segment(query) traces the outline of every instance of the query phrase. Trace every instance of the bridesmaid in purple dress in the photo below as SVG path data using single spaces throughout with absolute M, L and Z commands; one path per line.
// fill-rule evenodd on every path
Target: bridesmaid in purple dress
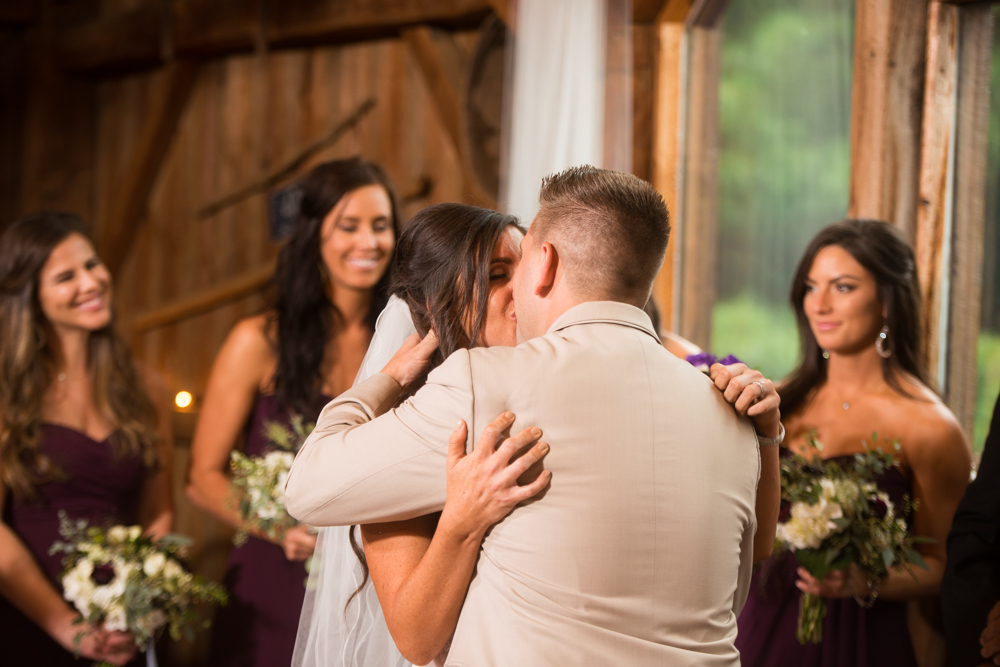
M 60 581 L 61 557 L 49 555 L 49 549 L 59 537 L 59 510 L 95 525 L 107 523 L 139 524 L 154 537 L 170 532 L 172 521 L 169 473 L 171 442 L 165 392 L 154 376 L 140 379 L 127 347 L 113 330 L 111 276 L 97 256 L 80 219 L 66 213 L 39 213 L 12 223 L 0 240 L 0 448 L 0 649 L 4 664 L 47 665 L 88 664 L 95 659 L 123 665 L 137 655 L 131 635 L 79 623 L 80 615 L 62 598 Z M 75 660 L 73 650 L 78 648 L 83 658 Z
M 300 218 L 280 254 L 275 279 L 277 297 L 272 307 L 263 314 L 243 320 L 235 326 L 217 356 L 205 394 L 204 405 L 193 440 L 188 495 L 196 503 L 234 527 L 238 520 L 232 506 L 229 473 L 230 454 L 246 436 L 245 454 L 262 454 L 269 448 L 262 431 L 264 422 L 288 422 L 296 413 L 312 424 L 328 399 L 351 387 L 372 337 L 375 321 L 387 301 L 388 270 L 397 238 L 398 213 L 391 185 L 381 167 L 356 158 L 320 164 L 303 180 Z M 259 534 L 231 551 L 224 582 L 230 593 L 230 603 L 218 613 L 213 629 L 210 665 L 290 665 L 308 575 L 304 563 L 312 554 L 317 540 L 308 525 L 288 530 L 278 544 Z
M 739 619 L 737 644 L 744 667 L 791 665 L 806 667 L 869 667 L 917 665 L 915 646 L 925 646 L 933 631 L 921 615 L 908 627 L 907 608 L 910 601 L 933 601 L 938 594 L 945 563 L 945 541 L 956 508 L 968 482 L 972 455 L 954 415 L 929 387 L 926 370 L 919 361 L 920 339 L 919 291 L 912 250 L 889 223 L 852 220 L 829 226 L 813 239 L 800 263 L 790 292 L 802 342 L 803 362 L 779 388 L 788 447 L 803 454 L 811 431 L 823 445 L 822 457 L 832 459 L 858 454 L 876 431 L 882 445 L 898 440 L 897 467 L 886 472 L 877 484 L 898 504 L 905 493 L 920 504 L 908 521 L 911 533 L 935 539 L 936 543 L 918 546 L 930 570 L 915 568 L 912 575 L 897 566 L 882 581 L 868 581 L 854 565 L 815 581 L 787 552 L 774 555 L 756 570 L 748 601 Z M 795 637 L 800 593 L 804 590 L 828 598 L 822 644 L 800 646 Z

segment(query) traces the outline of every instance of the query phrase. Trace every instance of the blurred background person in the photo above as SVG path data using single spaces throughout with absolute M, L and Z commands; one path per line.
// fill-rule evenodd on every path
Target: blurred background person
M 984 664 L 1000 664 L 1000 550 L 1000 440 L 1000 399 L 998 397 L 976 478 L 969 486 L 956 512 L 947 544 L 947 564 L 941 587 L 941 593 L 948 667 L 974 667 Z
M 303 180 L 300 214 L 295 227 L 280 253 L 275 276 L 276 298 L 267 312 L 237 322 L 216 357 L 193 440 L 187 492 L 192 501 L 233 526 L 239 525 L 229 475 L 231 454 L 245 435 L 245 455 L 259 457 L 272 448 L 264 429 L 269 421 L 289 426 L 296 414 L 307 424 L 313 424 L 325 403 L 351 386 L 370 342 L 376 319 L 387 301 L 388 271 L 396 243 L 398 216 L 393 190 L 386 173 L 377 165 L 356 158 L 319 164 Z M 231 602 L 215 616 L 209 662 L 213 665 L 286 665 L 291 661 L 307 577 L 305 564 L 317 544 L 314 530 L 300 524 L 287 530 L 278 544 L 259 534 L 231 551 L 224 580 Z
M 48 551 L 60 537 L 58 511 L 97 527 L 109 524 L 141 525 L 147 534 L 158 537 L 172 530 L 173 512 L 169 477 L 172 443 L 166 390 L 154 374 L 140 372 L 114 327 L 112 278 L 96 253 L 82 221 L 68 213 L 46 212 L 28 216 L 11 224 L 0 239 L 0 435 L 0 595 L 4 664 L 39 665 L 89 664 L 95 660 L 124 665 L 137 653 L 131 635 L 81 623 L 81 615 L 62 598 L 61 556 Z
M 869 583 L 854 566 L 828 575 L 820 582 L 811 577 L 788 551 L 777 554 L 757 568 L 746 607 L 740 617 L 737 643 L 743 664 L 752 667 L 779 664 L 841 666 L 916 665 L 916 660 L 907 624 L 907 601 L 936 597 L 945 567 L 945 542 L 955 510 L 966 488 L 971 467 L 971 452 L 956 418 L 929 386 L 926 370 L 917 359 L 920 348 L 919 292 L 913 252 L 894 227 L 884 222 L 849 220 L 825 228 L 811 241 L 798 265 L 791 291 L 802 347 L 802 363 L 779 388 L 787 448 L 806 455 L 811 433 L 824 445 L 820 454 L 826 460 L 847 459 L 863 451 L 864 443 L 884 446 L 898 440 L 897 467 L 887 470 L 877 484 L 898 505 L 907 493 L 919 506 L 907 520 L 911 534 L 932 538 L 934 543 L 917 546 L 930 570 L 893 568 L 885 580 Z M 822 643 L 802 646 L 795 637 L 800 594 L 803 590 L 829 598 Z M 877 431 L 879 443 L 869 443 Z

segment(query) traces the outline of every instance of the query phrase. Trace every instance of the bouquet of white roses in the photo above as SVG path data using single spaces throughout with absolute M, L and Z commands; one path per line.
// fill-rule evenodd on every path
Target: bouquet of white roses
M 905 518 L 915 506 L 907 496 L 898 508 L 875 484 L 877 477 L 895 464 L 891 454 L 865 448 L 865 454 L 856 454 L 850 462 L 823 460 L 818 453 L 822 446 L 811 436 L 810 441 L 814 451 L 811 459 L 795 454 L 781 460 L 782 501 L 775 546 L 793 551 L 799 564 L 820 581 L 828 573 L 855 564 L 867 578 L 871 592 L 877 595 L 877 584 L 895 563 L 907 568 L 915 564 L 927 570 L 927 565 L 912 545 L 929 540 L 909 535 Z M 822 639 L 822 623 L 826 613 L 826 599 L 803 592 L 796 635 L 800 643 L 819 643 Z
M 302 418 L 296 414 L 291 421 L 291 429 L 275 422 L 266 422 L 264 426 L 267 438 L 274 448 L 263 456 L 249 457 L 235 450 L 231 456 L 231 465 L 234 475 L 232 484 L 235 494 L 234 503 L 240 518 L 240 524 L 234 539 L 235 545 L 243 544 L 251 532 L 259 532 L 279 541 L 287 529 L 297 525 L 297 521 L 288 514 L 285 506 L 284 485 L 296 452 L 313 429 L 314 424 L 304 424 Z
M 142 535 L 141 526 L 88 527 L 86 520 L 71 521 L 64 511 L 59 511 L 60 533 L 65 541 L 55 541 L 49 553 L 64 553 L 62 580 L 65 598 L 75 606 L 86 622 L 114 631 L 130 631 L 138 648 L 146 647 L 160 628 L 166 625 L 175 641 L 197 618 L 194 605 L 205 602 L 225 604 L 228 598 L 221 586 L 207 582 L 187 571 L 177 558 L 183 557 L 189 539 L 169 534 L 157 540 Z

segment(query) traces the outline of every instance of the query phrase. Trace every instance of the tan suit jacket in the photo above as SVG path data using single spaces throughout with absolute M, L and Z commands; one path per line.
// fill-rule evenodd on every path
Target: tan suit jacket
M 399 408 L 392 409 L 401 389 L 392 378 L 379 373 L 328 404 L 294 463 L 286 485 L 288 509 L 294 517 L 312 525 L 343 525 L 409 518 L 441 510 L 445 502 L 447 441 L 458 419 L 468 421 L 470 450 L 484 426 L 506 409 L 518 416 L 512 432 L 537 424 L 552 447 L 543 464 L 554 474 L 545 494 L 519 507 L 487 534 L 446 665 L 460 667 L 553 665 L 696 666 L 739 665 L 736 618 L 745 600 L 750 579 L 759 457 L 752 425 L 738 416 L 704 375 L 664 350 L 642 310 L 616 302 L 589 302 L 570 309 L 542 336 L 514 348 L 481 348 L 457 352 L 430 375 L 427 385 Z

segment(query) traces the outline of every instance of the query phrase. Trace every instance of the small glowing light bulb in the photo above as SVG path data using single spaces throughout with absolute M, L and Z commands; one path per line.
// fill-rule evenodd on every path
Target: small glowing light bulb
M 175 403 L 178 407 L 183 409 L 188 407 L 192 404 L 193 400 L 192 394 L 186 391 L 181 391 L 176 394 L 175 399 Z

